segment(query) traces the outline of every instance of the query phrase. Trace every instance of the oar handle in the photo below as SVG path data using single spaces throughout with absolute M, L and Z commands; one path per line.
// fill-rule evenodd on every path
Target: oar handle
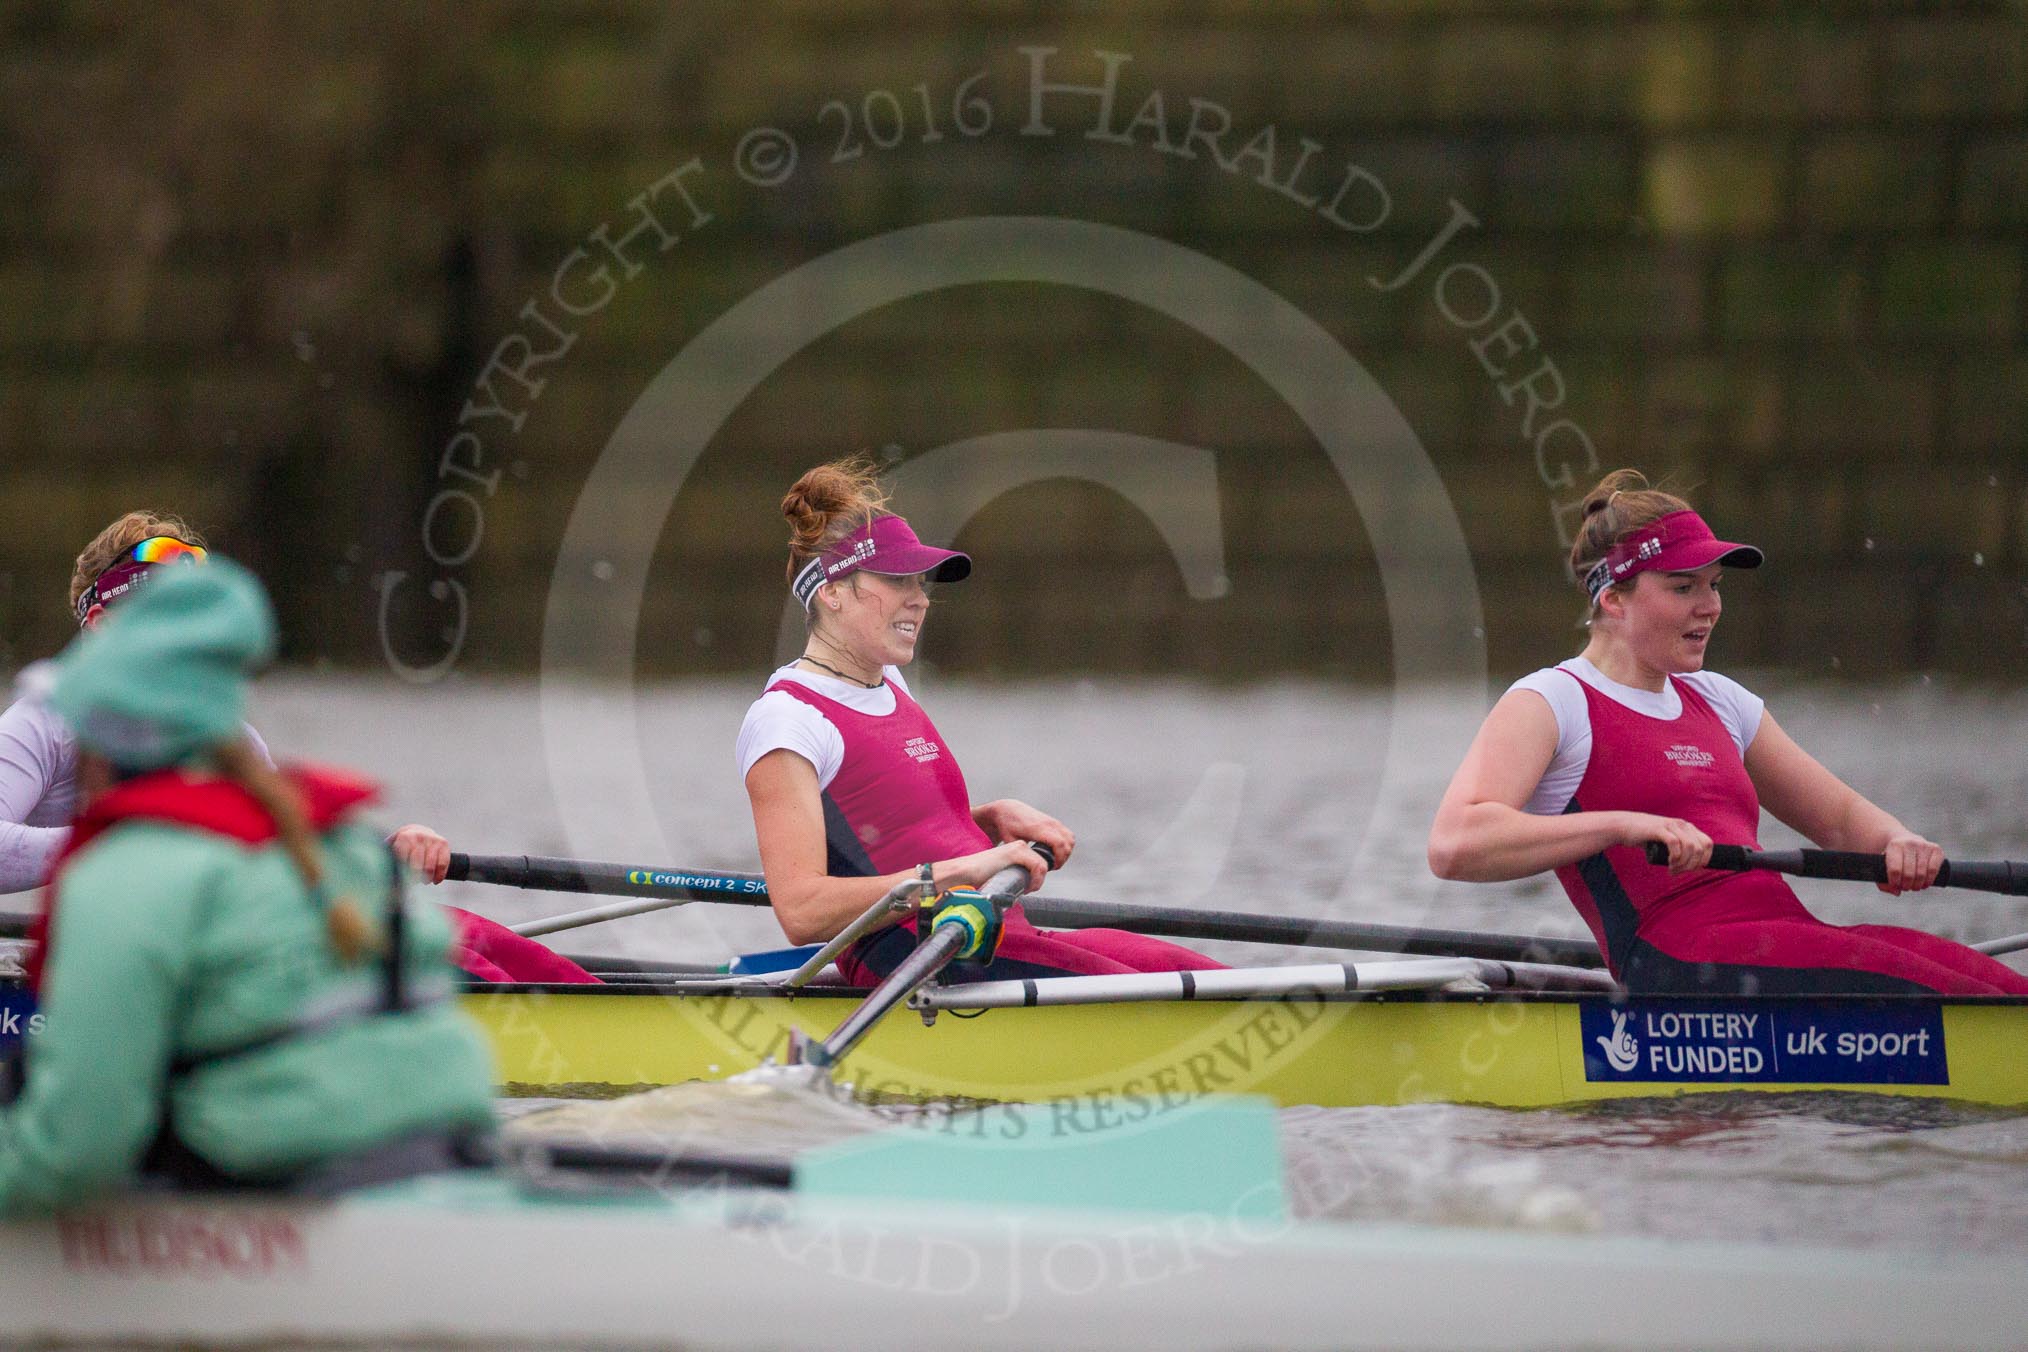
M 1880 854 L 1810 849 L 1779 851 L 1755 851 L 1739 845 L 1714 844 L 1707 867 L 1715 870 L 1736 871 L 1759 869 L 1816 879 L 1884 883 L 1887 878 L 1886 861 Z M 1988 891 L 2009 895 L 2028 896 L 2028 863 L 2013 861 L 1946 861 L 1940 867 L 1934 885 Z M 1669 850 L 1662 842 L 1648 842 L 1645 848 L 1649 863 L 1667 864 Z
M 1011 866 L 992 875 L 980 891 L 996 903 L 996 908 L 1002 910 L 1028 891 L 1029 876 L 1027 870 L 1019 866 Z M 1046 844 L 1030 842 L 1028 847 L 1042 859 L 1047 869 L 1056 868 L 1056 860 L 1052 850 Z
M 894 969 L 836 1029 L 822 1041 L 791 1040 L 791 1060 L 828 1068 L 840 1062 L 891 1011 L 950 964 L 968 941 L 960 925 L 939 926 L 930 935 L 920 936 L 920 945 Z M 1013 865 L 992 875 L 981 890 L 999 912 L 1026 891 L 1029 881 L 1027 869 Z M 1054 855 L 1047 847 L 1036 843 L 1032 847 L 1050 867 L 1055 865 Z

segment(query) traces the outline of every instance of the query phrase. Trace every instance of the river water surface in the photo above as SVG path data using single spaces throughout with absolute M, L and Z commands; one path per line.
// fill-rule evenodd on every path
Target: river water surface
M 1493 887 L 1433 883 L 1423 863 L 1424 835 L 1445 781 L 1490 699 L 1484 690 L 1427 690 L 1399 700 L 1388 691 L 1295 683 L 1233 688 L 1105 680 L 987 685 L 946 683 L 927 673 L 914 683 L 967 772 L 974 799 L 1017 796 L 1057 815 L 1078 833 L 1076 855 L 1048 890 L 1066 896 L 1578 936 L 1584 931 L 1552 880 Z M 2028 1254 L 2028 1114 L 1963 1106 L 1843 1095 L 1715 1095 L 1522 1113 L 1448 1105 L 1283 1111 L 1282 1127 L 1295 1201 L 1308 1214 L 1518 1227 Z M 466 852 L 567 855 L 696 868 L 756 869 L 750 819 L 733 762 L 733 737 L 759 682 L 691 682 L 642 687 L 605 736 L 546 752 L 540 684 L 457 680 L 422 690 L 364 678 L 280 676 L 259 688 L 253 717 L 277 753 L 345 762 L 386 779 L 391 818 L 431 823 Z M 1960 688 L 1918 679 L 1887 687 L 1760 683 L 1779 722 L 1846 780 L 1963 858 L 2028 857 L 2028 693 Z M 569 951 L 711 962 L 784 942 L 765 910 L 694 906 L 582 930 L 558 945 Z M 2028 902 L 1950 891 L 1893 899 L 1865 886 L 1799 883 L 1803 898 L 1827 920 L 1898 922 L 1969 940 L 2028 931 Z M 577 908 L 583 899 L 448 886 L 443 898 L 508 922 Z M 1205 943 L 1225 962 L 1321 960 L 1319 951 Z M 1772 848 L 1797 839 L 1770 821 L 1762 838 Z

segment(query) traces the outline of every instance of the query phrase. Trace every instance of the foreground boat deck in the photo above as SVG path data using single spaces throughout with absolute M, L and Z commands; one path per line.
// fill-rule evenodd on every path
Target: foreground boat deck
M 1053 1102 L 1100 1125 L 1132 1120 L 1206 1093 L 1261 1093 L 1284 1105 L 1354 1106 L 1446 1101 L 1525 1107 L 1710 1090 L 1842 1090 L 1941 1097 L 2000 1105 L 2028 1105 L 2028 1001 L 1908 996 L 1695 998 L 1530 994 L 1379 993 L 1263 999 L 1002 1009 L 969 1016 L 944 1011 L 928 1028 L 914 1011 L 897 1011 L 854 1053 L 841 1075 L 860 1095 Z M 827 988 L 796 994 L 675 985 L 497 986 L 469 990 L 463 1005 L 483 1025 L 494 1046 L 503 1083 L 519 1093 L 574 1093 L 725 1078 L 782 1055 L 791 1028 L 826 1034 L 848 1013 L 862 992 Z
M 115 1205 L 40 1223 L 0 1226 L 0 1300 L 16 1339 L 99 1346 L 218 1344 L 379 1348 L 419 1340 L 467 1346 L 789 1348 L 812 1340 L 840 1349 L 948 1348 L 1470 1348 L 1509 1352 L 1540 1348 L 1981 1349 L 2017 1344 L 2028 1310 L 2017 1261 L 1997 1256 L 1858 1252 L 1384 1225 L 1244 1225 L 1225 1217 L 824 1204 L 724 1193 L 639 1205 L 530 1200 L 495 1185 L 426 1180 L 372 1196 L 316 1205 L 191 1200 Z

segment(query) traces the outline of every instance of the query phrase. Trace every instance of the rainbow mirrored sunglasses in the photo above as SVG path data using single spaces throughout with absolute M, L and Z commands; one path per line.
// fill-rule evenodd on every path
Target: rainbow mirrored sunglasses
M 207 557 L 206 548 L 168 536 L 157 536 L 140 542 L 120 555 L 79 595 L 75 607 L 77 621 L 83 625 L 94 606 L 108 605 L 145 580 L 153 567 L 182 560 L 202 563 Z

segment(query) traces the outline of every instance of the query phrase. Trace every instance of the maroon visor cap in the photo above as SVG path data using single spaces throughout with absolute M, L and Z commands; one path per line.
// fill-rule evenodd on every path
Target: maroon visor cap
M 1718 539 L 1707 524 L 1695 511 L 1683 510 L 1661 516 L 1622 539 L 1587 574 L 1583 581 L 1589 597 L 1594 603 L 1604 589 L 1643 572 L 1692 572 L 1715 563 L 1729 567 L 1756 568 L 1764 561 L 1764 553 L 1755 546 Z
M 972 566 L 969 556 L 961 552 L 925 545 L 902 517 L 887 514 L 845 536 L 799 571 L 792 585 L 793 594 L 807 611 L 819 586 L 861 571 L 894 576 L 924 575 L 933 582 L 957 582 L 969 576 Z

